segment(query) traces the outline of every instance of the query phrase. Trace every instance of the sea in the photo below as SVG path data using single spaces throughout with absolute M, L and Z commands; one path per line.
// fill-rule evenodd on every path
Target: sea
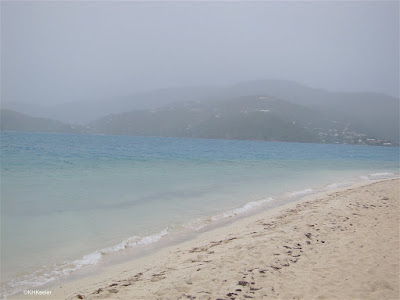
M 2 299 L 21 291 L 66 281 L 71 277 L 98 271 L 107 265 L 147 254 L 233 220 L 293 201 L 303 196 L 360 182 L 399 177 L 399 147 L 390 147 L 224 140 L 70 134 L 6 132 L 1 133 L 1 293 Z

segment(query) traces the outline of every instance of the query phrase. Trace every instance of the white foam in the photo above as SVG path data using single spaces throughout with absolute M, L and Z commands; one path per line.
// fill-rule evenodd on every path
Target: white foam
M 359 178 L 363 180 L 377 180 L 381 179 L 398 178 L 400 175 L 399 173 L 381 172 L 383 173 L 375 173 L 369 174 L 366 176 L 360 176 Z
M 81 259 L 77 260 L 74 261 L 73 264 L 77 270 L 85 266 L 90 265 L 94 265 L 96 264 L 101 260 L 102 256 L 101 252 L 100 251 L 96 251 L 92 253 L 84 256 Z
M 184 228 L 191 230 L 199 230 L 212 222 L 236 216 L 247 212 L 268 202 L 273 200 L 273 198 L 268 198 L 266 199 L 262 199 L 257 201 L 253 201 L 248 203 L 241 207 L 231 210 L 222 213 L 208 218 L 198 218 L 189 222 L 184 225 Z
M 27 274 L 17 279 L 11 280 L 5 283 L 2 287 L 2 291 L 1 293 L 4 300 L 9 296 L 13 295 L 25 289 L 37 287 L 43 285 L 52 281 L 60 277 L 60 275 L 66 275 L 70 274 L 69 269 L 61 269 L 66 265 L 61 265 L 63 266 L 58 266 L 56 270 L 45 272 L 45 269 L 39 270 L 29 274 Z
M 168 234 L 168 228 L 166 228 L 157 234 L 148 236 L 141 238 L 137 236 L 134 236 L 129 238 L 114 246 L 106 248 L 101 249 L 100 252 L 102 254 L 108 254 L 116 252 L 118 252 L 127 248 L 132 248 L 132 247 L 149 245 L 158 241 L 163 237 Z
M 395 177 L 397 175 L 393 173 L 372 173 L 374 174 L 369 174 L 368 177 L 372 179 L 379 179 Z
M 85 267 L 98 264 L 104 255 L 120 251 L 129 248 L 139 246 L 145 246 L 159 241 L 163 237 L 168 234 L 168 228 L 164 228 L 160 233 L 148 236 L 142 238 L 135 236 L 129 238 L 114 246 L 95 251 L 79 259 L 72 262 L 68 262 L 50 267 L 44 267 L 41 269 L 13 280 L 8 281 L 4 285 L 4 292 L 2 289 L 2 296 L 5 297 L 15 294 L 25 289 L 37 287 L 55 280 L 63 276 L 69 275 L 73 272 Z
M 4 291 L 2 291 L 2 295 L 5 297 L 15 294 L 25 289 L 34 288 L 46 284 L 59 278 L 70 274 L 75 271 L 80 269 L 83 267 L 97 264 L 101 260 L 102 256 L 99 250 L 84 256 L 80 259 L 76 260 L 72 262 L 68 262 L 50 267 L 46 267 L 44 266 L 40 269 L 34 272 L 25 275 L 17 279 L 11 280 L 4 284 Z
M 199 230 L 204 227 L 208 224 L 210 220 L 202 218 L 198 218 L 196 219 L 191 221 L 183 225 L 184 228 L 191 230 Z
M 130 245 L 132 245 L 138 241 L 141 238 L 137 236 L 133 236 L 125 240 L 120 243 L 113 246 L 112 247 L 104 248 L 100 250 L 102 254 L 108 254 L 120 251 L 130 247 Z
M 257 201 L 250 202 L 248 203 L 242 207 L 236 209 L 232 211 L 234 215 L 236 215 L 244 213 L 254 208 L 262 205 L 265 203 L 274 200 L 271 198 L 267 198 L 269 199 L 264 199 Z
M 333 189 L 345 187 L 349 186 L 353 184 L 353 182 L 350 182 L 346 183 L 335 183 L 331 184 L 326 187 L 328 189 Z
M 215 221 L 227 218 L 234 217 L 234 216 L 242 214 L 262 205 L 273 200 L 273 198 L 266 198 L 268 199 L 264 199 L 257 201 L 253 201 L 248 203 L 243 206 L 226 212 L 212 217 L 211 218 L 212 221 Z
M 312 193 L 313 191 L 313 189 L 309 188 L 304 190 L 298 191 L 297 191 L 290 193 L 289 194 L 290 197 L 297 197 L 307 195 Z
M 334 183 L 329 185 L 326 187 L 329 189 L 334 189 L 339 187 L 339 184 L 338 183 Z
M 144 245 L 148 245 L 154 243 L 158 241 L 163 237 L 168 234 L 168 228 L 166 228 L 158 234 L 145 237 L 139 240 L 139 241 L 132 244 L 131 245 L 131 246 Z

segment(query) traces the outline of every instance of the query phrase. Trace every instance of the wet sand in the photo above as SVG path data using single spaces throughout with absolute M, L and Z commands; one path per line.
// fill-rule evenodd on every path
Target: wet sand
M 138 260 L 111 267 L 101 274 L 71 282 L 50 289 L 52 293 L 51 297 L 39 296 L 29 298 L 39 299 L 399 299 L 399 217 L 400 179 L 395 179 L 353 186 L 309 196 L 297 202 L 239 220 L 229 225 L 200 234 L 197 238 L 165 249 Z M 18 299 L 29 299 L 19 294 Z

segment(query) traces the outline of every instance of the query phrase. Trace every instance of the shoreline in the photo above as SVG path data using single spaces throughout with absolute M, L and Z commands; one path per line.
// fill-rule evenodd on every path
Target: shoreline
M 388 179 L 340 188 L 306 196 L 297 201 L 243 218 L 221 227 L 202 232 L 193 239 L 162 249 L 140 259 L 108 267 L 99 274 L 47 288 L 53 294 L 32 296 L 20 294 L 9 297 L 9 299 L 112 299 L 236 299 L 252 298 L 257 299 L 295 299 L 302 298 L 359 299 L 394 299 L 399 298 L 399 179 Z

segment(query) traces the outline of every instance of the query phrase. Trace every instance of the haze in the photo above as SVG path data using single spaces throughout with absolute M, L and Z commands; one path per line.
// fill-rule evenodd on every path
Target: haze
M 279 78 L 296 81 L 315 87 L 338 91 L 374 91 L 399 97 L 399 1 L 271 2 L 47 2 L 1 1 L 1 101 L 19 101 L 38 104 L 55 104 L 83 100 L 110 99 L 152 89 L 181 86 L 218 85 L 227 85 L 242 81 L 270 78 Z

